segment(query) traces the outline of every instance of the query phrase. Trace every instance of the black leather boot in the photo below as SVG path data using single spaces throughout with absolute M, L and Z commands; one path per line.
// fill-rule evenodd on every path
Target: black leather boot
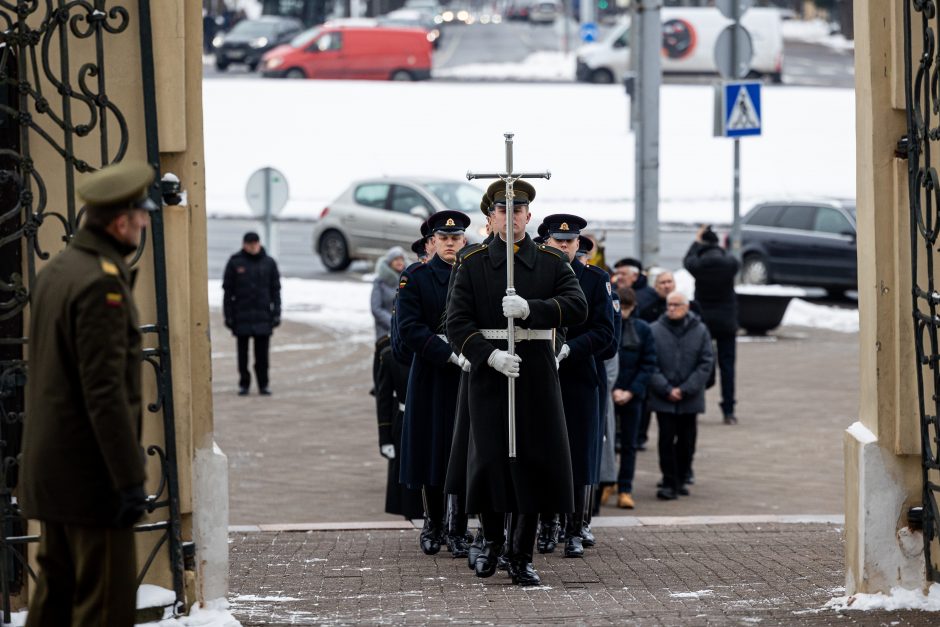
M 435 555 L 440 551 L 443 539 L 442 529 L 436 524 L 428 518 L 425 518 L 423 527 L 419 539 L 420 547 L 424 554 L 429 555 Z
M 444 541 L 444 499 L 442 491 L 438 488 L 431 486 L 422 486 L 422 496 L 425 513 L 425 518 L 423 528 L 419 538 L 419 544 L 424 554 L 433 556 L 439 552 Z
M 453 558 L 466 558 L 469 554 L 469 547 L 474 538 L 467 532 L 468 517 L 461 506 L 457 495 L 449 494 L 447 497 L 447 544 Z
M 479 529 L 475 538 L 468 548 L 468 565 L 471 570 L 474 570 L 477 557 L 480 555 L 485 542 L 482 528 Z
M 507 571 L 509 567 L 509 556 L 511 552 L 511 540 L 515 522 L 515 518 L 513 514 L 508 513 L 504 515 L 504 534 L 505 542 L 503 550 L 498 559 L 498 566 L 499 570 Z
M 482 549 L 475 561 L 474 569 L 477 577 L 486 578 L 491 577 L 496 571 L 498 558 L 503 550 L 503 544 L 486 540 L 484 543 Z
M 538 553 L 543 554 L 552 553 L 557 546 L 560 529 L 559 514 L 545 514 L 540 516 L 539 530 L 536 545 Z
M 508 572 L 512 579 L 514 584 L 522 586 L 536 586 L 542 583 L 532 564 L 533 548 L 536 538 L 538 516 L 529 514 L 513 514 L 514 521 L 510 537 L 511 547 Z
M 580 532 L 583 547 L 594 547 L 596 543 L 595 537 L 591 531 L 590 525 L 592 517 L 591 511 L 594 498 L 594 486 L 585 486 L 583 495 L 584 501 L 584 507 L 583 509 L 584 515 Z
M 583 511 L 577 511 L 566 516 L 566 520 L 564 537 L 565 543 L 564 556 L 568 558 L 583 557 L 584 550 L 580 533 L 583 525 Z M 582 503 L 575 503 L 579 508 Z

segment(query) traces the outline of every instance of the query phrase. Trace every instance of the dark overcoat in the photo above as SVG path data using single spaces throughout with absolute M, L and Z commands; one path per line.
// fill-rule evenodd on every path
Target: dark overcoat
M 224 297 L 223 304 L 223 311 L 226 323 L 236 336 L 258 336 L 271 335 L 281 316 L 280 278 L 277 264 L 263 249 L 256 255 L 252 255 L 243 250 L 233 255 L 229 260 L 224 271 L 223 286 Z
M 393 300 L 390 322 L 390 334 L 392 353 L 395 359 L 400 363 L 410 369 L 414 356 L 414 354 L 402 340 L 399 329 L 398 314 L 398 294 L 396 289 L 396 294 Z M 410 276 L 413 269 L 425 263 L 423 262 L 415 262 L 407 267 L 402 275 Z M 401 276 L 399 279 L 399 287 L 401 284 Z
M 642 401 L 646 397 L 648 384 L 657 364 L 656 348 L 651 329 L 649 324 L 634 315 L 622 321 L 621 341 L 619 351 L 619 372 L 614 388 L 631 392 L 633 399 Z
M 443 486 L 452 442 L 460 368 L 448 361 L 453 351 L 449 343 L 438 336 L 444 334 L 447 290 L 452 265 L 435 255 L 430 261 L 419 266 L 413 266 L 401 274 L 396 314 L 399 334 L 402 341 L 414 354 L 408 381 L 402 440 L 401 482 L 413 488 L 424 485 Z
M 734 288 L 735 278 L 739 269 L 739 263 L 733 255 L 718 245 L 693 242 L 684 258 L 683 265 L 696 280 L 695 301 L 699 304 L 701 316 L 713 337 L 733 337 L 737 331 L 737 296 Z
M 573 511 L 573 487 L 568 439 L 553 343 L 545 340 L 518 341 L 515 352 L 521 357 L 520 376 L 515 380 L 517 456 L 512 462 L 508 457 L 508 379 L 486 363 L 494 349 L 507 350 L 507 341 L 484 339 L 481 329 L 505 329 L 508 323 L 502 312 L 502 300 L 506 290 L 505 243 L 497 237 L 490 244 L 467 256 L 457 271 L 447 315 L 448 336 L 455 350 L 470 360 L 468 399 L 470 422 L 467 473 L 467 510 L 471 512 L 507 512 L 528 513 Z M 514 322 L 519 328 L 552 329 L 581 324 L 587 316 L 587 304 L 576 277 L 564 255 L 553 248 L 535 244 L 527 234 L 519 243 L 515 258 L 515 290 L 529 303 L 529 317 Z
M 656 345 L 657 367 L 651 377 L 649 385 L 649 404 L 651 411 L 680 414 L 704 413 L 705 409 L 705 388 L 714 364 L 710 335 L 705 325 L 695 313 L 689 312 L 679 324 L 675 324 L 664 314 L 650 327 Z M 676 403 L 667 397 L 674 386 L 680 388 L 684 397 Z
M 597 444 L 597 459 L 596 472 L 599 481 L 603 463 L 605 435 L 607 431 L 608 419 L 608 408 L 613 412 L 613 402 L 609 401 L 611 393 L 607 361 L 616 357 L 621 337 L 621 326 L 619 322 L 621 318 L 619 295 L 611 288 L 610 292 L 612 312 L 612 322 L 614 330 L 611 344 L 608 349 L 599 353 L 594 357 L 600 383 L 598 390 L 598 412 L 599 428 Z M 609 273 L 607 285 L 611 285 Z
M 600 398 L 601 388 L 606 389 L 606 371 L 597 359 L 604 355 L 613 356 L 614 326 L 609 277 L 605 271 L 593 266 L 587 266 L 576 260 L 571 264 L 588 304 L 588 316 L 584 323 L 567 327 L 566 343 L 570 350 L 569 356 L 560 363 L 559 374 L 570 448 L 574 486 L 590 485 L 597 482 L 600 463 L 600 453 L 604 430 L 601 421 Z M 606 401 L 603 406 L 606 412 Z
M 38 276 L 32 291 L 30 334 L 30 374 L 27 385 L 26 402 L 29 414 L 24 426 L 19 500 L 29 518 L 58 523 L 100 526 L 112 526 L 120 508 L 119 490 L 143 484 L 145 478 L 144 461 L 140 444 L 142 347 L 137 313 L 132 296 L 132 275 L 122 256 L 130 252 L 106 234 L 83 227 L 68 247 L 47 264 Z

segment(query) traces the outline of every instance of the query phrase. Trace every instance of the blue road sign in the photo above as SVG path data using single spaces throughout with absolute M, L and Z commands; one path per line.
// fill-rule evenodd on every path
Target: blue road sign
M 598 34 L 598 28 L 595 22 L 586 22 L 580 26 L 580 37 L 583 42 L 593 42 L 597 40 Z
M 722 136 L 731 138 L 762 135 L 761 83 L 753 81 L 748 82 L 727 82 L 723 86 Z

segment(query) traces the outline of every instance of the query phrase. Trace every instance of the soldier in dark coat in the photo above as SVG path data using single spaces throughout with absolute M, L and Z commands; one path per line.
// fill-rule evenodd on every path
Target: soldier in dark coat
M 281 314 L 280 279 L 277 264 L 264 250 L 257 233 L 247 232 L 243 239 L 243 248 L 229 259 L 224 272 L 223 285 L 224 298 L 223 305 L 225 325 L 237 338 L 239 378 L 239 395 L 248 395 L 251 377 L 248 367 L 249 340 L 254 340 L 255 363 L 254 368 L 260 395 L 270 395 L 268 371 L 270 339 L 274 328 L 279 327 Z
M 506 295 L 506 197 L 504 183 L 492 184 L 487 193 L 493 201 L 493 226 L 496 238 L 465 258 L 456 275 L 447 316 L 448 335 L 453 347 L 470 361 L 468 400 L 470 423 L 467 477 L 467 510 L 481 513 L 486 542 L 475 566 L 478 577 L 492 576 L 505 537 L 509 543 L 509 572 L 515 584 L 536 586 L 540 581 L 531 564 L 539 511 L 571 513 L 574 509 L 570 456 L 553 342 L 554 329 L 581 324 L 587 316 L 587 303 L 565 255 L 556 249 L 534 243 L 524 230 L 530 218 L 528 203 L 536 193 L 532 186 L 519 180 L 515 187 L 513 222 L 516 295 Z M 508 431 L 507 378 L 515 378 L 517 457 L 508 458 Z M 506 336 L 507 319 L 513 319 L 518 329 L 516 355 L 509 355 Z M 513 512 L 508 535 L 503 535 L 502 522 L 504 513 Z
M 569 261 L 588 304 L 588 317 L 582 324 L 568 325 L 566 339 L 557 356 L 558 370 L 566 420 L 574 488 L 574 513 L 567 516 L 565 527 L 565 557 L 583 557 L 582 529 L 585 524 L 585 513 L 590 506 L 590 487 L 598 481 L 601 440 L 603 436 L 599 394 L 602 378 L 606 381 L 606 371 L 600 372 L 595 357 L 609 353 L 613 343 L 614 325 L 609 274 L 598 268 L 585 265 L 575 259 L 580 232 L 588 223 L 578 216 L 567 214 L 556 214 L 545 217 L 543 223 L 546 227 L 546 244 L 561 250 Z M 550 526 L 543 525 L 539 543 L 539 550 L 547 553 L 552 543 Z M 545 513 L 542 520 L 552 519 L 552 514 Z
M 400 277 L 396 315 L 400 339 L 414 354 L 409 376 L 402 441 L 401 482 L 411 487 L 422 489 L 425 506 L 425 524 L 420 536 L 420 546 L 425 555 L 437 554 L 445 540 L 445 501 L 443 488 L 452 441 L 460 370 L 467 362 L 453 351 L 444 334 L 447 288 L 457 251 L 465 245 L 464 231 L 471 221 L 466 214 L 458 211 L 442 211 L 431 216 L 428 221 L 429 232 L 435 239 L 436 254 L 425 264 L 411 266 Z M 466 557 L 469 541 L 466 537 L 466 514 L 462 514 L 463 523 L 457 526 L 457 533 L 447 538 L 448 545 L 456 557 Z
M 735 402 L 735 368 L 737 321 L 737 300 L 734 284 L 739 267 L 738 260 L 719 245 L 717 236 L 708 225 L 700 228 L 684 259 L 684 266 L 696 280 L 695 301 L 699 303 L 702 318 L 717 346 L 717 358 L 721 379 L 721 407 L 725 424 L 738 424 L 734 410 Z
M 147 164 L 127 162 L 106 167 L 81 181 L 77 193 L 87 203 L 84 224 L 67 247 L 41 270 L 33 287 L 31 306 L 30 371 L 27 387 L 28 416 L 24 428 L 19 498 L 27 517 L 41 520 L 41 537 L 37 557 L 39 576 L 26 623 L 33 627 L 100 624 L 106 615 L 108 626 L 129 627 L 135 624 L 137 566 L 133 525 L 146 511 L 145 468 L 140 442 L 142 349 L 137 312 L 132 296 L 133 274 L 124 259 L 136 251 L 149 220 L 148 212 L 158 209 L 145 195 L 154 178 L 154 170 Z

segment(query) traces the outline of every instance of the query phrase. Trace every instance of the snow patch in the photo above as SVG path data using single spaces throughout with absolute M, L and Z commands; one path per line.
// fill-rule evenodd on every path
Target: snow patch
M 796 20 L 784 21 L 782 25 L 783 36 L 785 40 L 812 43 L 829 47 L 834 49 L 847 51 L 854 50 L 854 41 L 848 40 L 841 34 L 832 34 L 829 24 L 820 19 L 806 21 Z
M 857 309 L 847 309 L 810 303 L 801 299 L 792 299 L 782 321 L 782 326 L 800 326 L 826 329 L 846 333 L 857 333 L 859 329 L 859 314 Z
M 847 428 L 847 432 L 859 442 L 863 444 L 867 444 L 876 442 L 877 438 L 873 432 L 860 422 L 856 421 L 851 426 Z M 840 592 L 845 592 L 844 587 L 840 590 L 835 589 L 830 591 L 832 593 Z
M 232 599 L 232 603 L 261 602 L 284 602 L 299 601 L 304 600 L 299 598 L 283 596 L 266 596 L 252 595 L 235 595 Z
M 143 584 L 137 589 L 136 605 L 137 609 L 168 607 L 173 605 L 176 600 L 176 592 L 159 586 L 148 584 Z
M 926 594 L 921 590 L 911 590 L 899 587 L 892 588 L 891 593 L 859 594 L 834 598 L 827 602 L 824 608 L 838 610 L 859 610 L 863 611 L 874 610 L 907 610 L 940 611 L 940 584 L 933 583 Z
M 683 599 L 687 598 L 692 599 L 699 599 L 705 597 L 712 596 L 714 593 L 714 591 L 710 589 L 696 591 L 692 592 L 672 593 L 670 595 L 671 598 L 679 598 Z
M 515 63 L 484 63 L 460 65 L 449 68 L 432 70 L 432 75 L 436 78 L 449 78 L 491 80 L 547 80 L 574 81 L 576 71 L 576 55 L 572 53 L 567 54 L 557 51 L 543 51 L 533 53 L 521 62 Z
M 230 604 L 224 599 L 217 599 L 212 601 L 208 601 L 204 607 L 197 603 L 193 605 L 188 615 L 142 624 L 137 627 L 241 627 L 241 623 L 233 617 L 228 610 Z

